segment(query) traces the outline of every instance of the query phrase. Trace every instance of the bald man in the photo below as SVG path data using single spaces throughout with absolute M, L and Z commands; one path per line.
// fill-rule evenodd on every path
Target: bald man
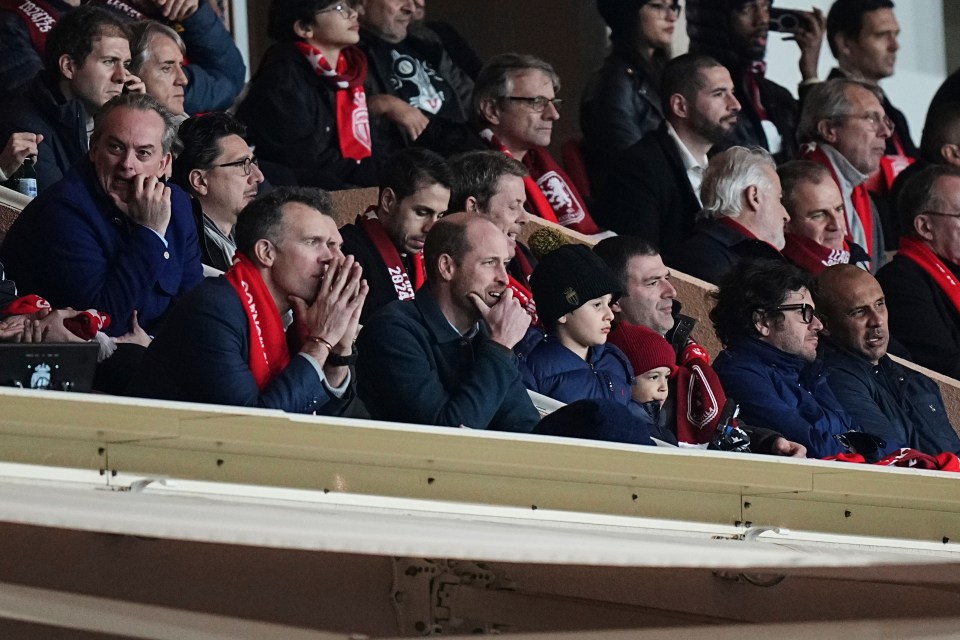
M 960 452 L 960 439 L 950 422 L 937 384 L 925 375 L 894 362 L 887 354 L 889 342 L 888 316 L 884 293 L 878 281 L 869 273 L 853 265 L 835 265 L 824 270 L 820 276 L 816 303 L 825 326 L 823 333 L 828 339 L 822 341 L 828 384 L 844 408 L 867 432 L 885 439 L 889 445 L 897 443 L 932 455 L 945 451 Z

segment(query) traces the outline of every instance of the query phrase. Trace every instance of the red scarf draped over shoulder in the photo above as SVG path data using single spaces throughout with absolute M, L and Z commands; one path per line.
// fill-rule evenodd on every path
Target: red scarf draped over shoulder
M 234 263 L 224 276 L 236 291 L 241 300 L 247 317 L 249 329 L 249 359 L 248 363 L 257 385 L 261 391 L 266 387 L 289 365 L 290 359 L 282 319 L 278 308 L 258 269 L 249 258 L 238 252 L 234 258 Z
M 526 153 L 522 161 L 531 174 L 524 178 L 528 206 L 534 214 L 542 218 L 588 235 L 599 233 L 600 229 L 593 220 L 573 182 L 545 149 L 533 148 Z M 493 148 L 513 157 L 509 151 L 490 129 L 485 129 L 479 133 Z
M 942 290 L 958 312 L 960 312 L 960 283 L 957 278 L 939 257 L 922 241 L 912 237 L 903 237 L 900 241 L 900 247 L 898 253 L 914 262 L 933 278 L 938 287 Z
M 786 243 L 782 253 L 790 260 L 808 272 L 816 276 L 829 266 L 840 264 L 849 264 L 851 259 L 851 253 L 848 249 L 848 242 L 844 240 L 844 249 L 831 249 L 803 235 L 787 232 L 785 236 Z
M 344 158 L 354 159 L 358 162 L 372 155 L 372 142 L 367 104 L 364 88 L 368 65 L 367 58 L 359 48 L 353 45 L 342 50 L 334 69 L 324 57 L 320 50 L 303 41 L 296 41 L 295 45 L 308 61 L 316 74 L 321 78 L 336 92 L 336 121 L 340 150 Z

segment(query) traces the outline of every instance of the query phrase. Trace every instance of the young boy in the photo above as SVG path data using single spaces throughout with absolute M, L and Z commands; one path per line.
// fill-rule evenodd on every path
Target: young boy
M 612 327 L 613 315 L 611 306 L 621 295 L 618 282 L 604 262 L 584 245 L 564 245 L 541 258 L 530 279 L 533 295 L 541 321 L 548 336 L 521 360 L 521 372 L 528 388 L 565 403 L 581 400 L 614 400 L 624 405 L 630 404 L 633 371 L 627 358 L 618 348 L 605 344 Z
M 632 389 L 632 399 L 640 404 L 656 401 L 662 407 L 668 396 L 668 380 L 676 371 L 676 355 L 672 346 L 658 333 L 644 326 L 631 325 L 621 321 L 609 335 L 610 344 L 615 345 L 627 354 L 635 373 Z

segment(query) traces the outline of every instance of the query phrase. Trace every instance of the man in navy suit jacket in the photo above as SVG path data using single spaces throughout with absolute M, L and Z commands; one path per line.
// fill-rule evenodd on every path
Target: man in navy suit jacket
M 329 213 L 333 208 L 328 194 L 316 189 L 283 187 L 258 198 L 241 210 L 236 226 L 237 253 L 234 264 L 223 277 L 207 279 L 179 304 L 145 354 L 138 375 L 127 391 L 133 395 L 164 399 L 269 408 L 298 413 L 337 413 L 344 404 L 350 380 L 349 366 L 353 361 L 352 348 L 368 286 L 361 278 L 361 266 L 340 250 L 342 239 Z M 294 320 L 286 337 L 284 318 L 290 310 Z
M 127 94 L 111 99 L 97 115 L 89 153 L 60 180 L 30 203 L 17 219 L 5 239 L 0 254 L 10 276 L 22 290 L 42 295 L 56 308 L 97 309 L 110 315 L 113 322 L 106 331 L 110 336 L 121 336 L 132 330 L 135 311 L 141 326 L 149 333 L 155 333 L 168 309 L 203 278 L 196 229 L 187 195 L 177 187 L 162 181 L 171 159 L 170 149 L 177 132 L 170 113 L 149 95 Z

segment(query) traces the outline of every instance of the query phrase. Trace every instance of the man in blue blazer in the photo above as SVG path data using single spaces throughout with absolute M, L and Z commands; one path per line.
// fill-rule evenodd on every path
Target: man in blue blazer
M 177 133 L 170 113 L 149 95 L 127 94 L 111 99 L 97 115 L 90 151 L 63 178 L 31 202 L 17 219 L 0 249 L 3 264 L 21 289 L 42 295 L 56 308 L 97 309 L 112 316 L 107 334 L 120 337 L 132 330 L 134 313 L 138 314 L 139 324 L 149 333 L 154 334 L 171 305 L 203 279 L 196 230 L 187 194 L 162 180 L 171 160 L 170 147 Z
M 162 399 L 269 408 L 298 413 L 336 414 L 343 406 L 350 379 L 349 365 L 353 362 L 352 347 L 368 288 L 358 262 L 341 252 L 341 237 L 329 212 L 333 209 L 329 195 L 317 189 L 282 187 L 254 200 L 241 211 L 236 226 L 237 252 L 233 266 L 220 278 L 209 278 L 180 302 L 146 353 L 128 394 Z M 292 325 L 285 331 L 287 313 L 292 311 Z
M 74 165 L 64 178 L 27 205 L 10 230 L 0 251 L 8 272 L 22 290 L 41 294 L 56 308 L 97 309 L 110 315 L 112 321 L 106 333 L 120 337 L 131 330 L 135 311 L 143 329 L 154 334 L 170 306 L 204 278 L 188 196 L 176 186 L 166 184 L 163 179 L 170 161 L 170 147 L 177 133 L 170 114 L 155 99 L 143 94 L 124 94 L 108 102 L 97 116 L 89 154 Z

